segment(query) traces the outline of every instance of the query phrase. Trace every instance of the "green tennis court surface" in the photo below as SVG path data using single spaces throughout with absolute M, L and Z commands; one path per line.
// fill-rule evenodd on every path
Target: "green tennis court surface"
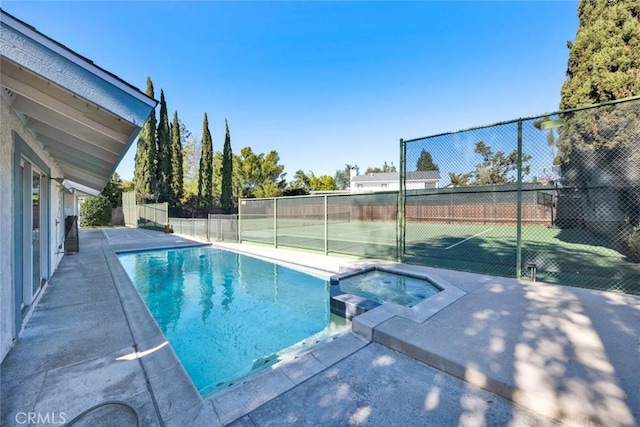
M 522 226 L 522 277 L 529 277 L 532 271 L 526 267 L 535 265 L 537 280 L 589 288 L 621 291 L 640 295 L 640 265 L 612 247 L 610 243 L 597 237 L 583 229 L 555 229 L 542 226 Z M 516 225 L 437 224 L 433 223 L 408 223 L 405 230 L 405 248 L 403 260 L 412 263 L 445 268 L 512 277 L 516 275 L 517 243 Z M 380 258 L 395 259 L 397 255 L 396 232 L 396 222 L 339 221 L 327 223 L 326 230 L 323 220 L 290 220 L 278 222 L 277 235 L 275 237 L 273 220 L 253 219 L 242 223 L 241 239 L 263 243 L 284 246 L 324 251 L 326 234 L 326 246 L 329 252 Z
M 535 265 L 537 280 L 603 290 L 603 283 L 608 283 L 607 289 L 640 294 L 640 265 L 627 258 L 624 254 L 610 247 L 610 243 L 598 238 L 582 229 L 556 229 L 539 226 L 522 226 L 522 276 L 527 278 L 532 272 L 526 267 Z M 405 260 L 435 267 L 457 269 L 496 275 L 516 276 L 517 230 L 514 226 L 428 224 L 410 224 L 406 235 Z

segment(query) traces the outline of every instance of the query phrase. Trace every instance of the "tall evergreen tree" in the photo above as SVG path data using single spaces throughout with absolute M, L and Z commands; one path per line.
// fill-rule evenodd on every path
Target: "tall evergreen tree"
M 222 168 L 221 173 L 222 177 L 221 200 L 221 207 L 225 212 L 229 213 L 232 207 L 232 195 L 233 189 L 232 185 L 233 165 L 233 158 L 230 139 L 230 133 L 228 123 L 225 118 L 225 140 L 223 150 Z
M 582 194 L 582 209 L 584 218 L 590 220 L 598 212 L 598 221 L 616 225 L 616 218 L 624 218 L 632 225 L 637 225 L 640 220 L 640 179 L 638 175 L 638 165 L 637 124 L 640 120 L 640 105 L 635 101 L 594 109 L 565 114 L 563 126 L 559 128 L 557 163 L 561 169 L 561 179 L 564 187 L 573 187 Z M 569 56 L 566 80 L 562 87 L 560 108 L 565 109 L 619 99 L 640 94 L 640 5 L 639 1 L 581 0 L 578 7 L 579 28 L 574 42 L 568 42 Z M 615 184 L 616 189 L 609 189 L 609 198 L 596 188 Z M 558 218 L 575 208 L 570 206 L 565 209 L 559 203 Z M 614 231 L 605 234 L 614 235 Z
M 568 42 L 569 56 L 566 80 L 562 88 L 560 109 L 566 109 L 639 95 L 640 89 L 640 1 L 581 0 L 578 7 L 579 28 L 574 42 Z
M 171 166 L 172 175 L 170 185 L 172 197 L 176 204 L 180 203 L 184 196 L 184 184 L 183 161 L 183 151 L 182 146 L 180 124 L 177 111 L 175 110 L 172 125 Z
M 199 169 L 198 192 L 199 202 L 202 207 L 208 207 L 212 205 L 213 201 L 213 152 L 212 139 L 209 127 L 207 114 L 205 112 L 203 121 L 202 148 Z
M 157 156 L 158 160 L 157 173 L 157 177 L 159 197 L 161 202 L 169 200 L 171 192 L 172 165 L 171 160 L 171 141 L 169 121 L 166 102 L 163 90 L 161 89 L 160 109 L 159 120 L 157 131 L 157 143 L 158 151 Z
M 138 136 L 137 149 L 135 157 L 134 178 L 134 187 L 136 192 L 147 198 L 152 198 L 156 188 L 156 118 L 154 109 L 148 118 Z M 148 76 L 146 93 L 149 97 L 154 98 L 154 90 L 152 80 Z
M 416 167 L 417 171 L 434 171 L 432 170 L 439 171 L 437 164 L 433 163 L 432 155 L 426 150 L 423 148 L 417 161 Z

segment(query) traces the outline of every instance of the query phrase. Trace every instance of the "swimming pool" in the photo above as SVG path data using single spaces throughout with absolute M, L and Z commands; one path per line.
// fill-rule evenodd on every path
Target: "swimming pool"
M 118 258 L 196 386 L 203 395 L 271 364 L 286 350 L 315 342 L 324 336 L 337 333 L 348 328 L 348 323 L 329 312 L 329 283 L 324 279 L 245 255 L 209 247 L 194 248 L 165 250 L 118 254 Z

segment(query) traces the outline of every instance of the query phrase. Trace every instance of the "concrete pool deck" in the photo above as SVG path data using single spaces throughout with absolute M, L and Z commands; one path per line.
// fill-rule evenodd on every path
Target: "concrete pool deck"
M 354 318 L 353 331 L 323 344 L 296 358 L 281 361 L 270 370 L 202 400 L 116 258 L 115 251 L 187 246 L 198 243 L 180 236 L 135 229 L 81 230 L 79 253 L 65 256 L 40 298 L 19 339 L 0 366 L 2 426 L 22 425 L 30 413 L 45 418 L 50 425 L 67 423 L 96 405 L 104 405 L 78 420 L 77 425 L 133 425 L 137 415 L 143 425 L 261 426 L 268 425 L 554 425 L 558 421 L 570 425 L 634 426 L 640 424 L 640 297 L 413 266 L 402 266 L 448 284 L 449 296 L 412 313 L 387 304 Z M 333 274 L 370 265 L 374 262 L 264 247 L 225 243 L 225 247 Z

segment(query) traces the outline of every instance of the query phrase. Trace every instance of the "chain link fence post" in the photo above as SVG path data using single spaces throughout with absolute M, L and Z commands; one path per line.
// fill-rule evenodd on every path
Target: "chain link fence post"
M 522 253 L 522 171 L 522 162 L 523 158 L 522 147 L 522 120 L 518 120 L 517 127 L 517 183 L 516 206 L 517 217 L 516 222 L 516 278 L 521 279 Z M 495 198 L 495 190 L 493 193 Z
M 402 138 L 399 141 L 400 156 L 399 179 L 399 184 L 397 216 L 396 254 L 396 258 L 398 262 L 402 262 L 405 249 L 405 220 L 406 222 L 405 213 L 406 207 L 405 199 L 406 183 L 405 179 L 406 163 L 406 147 Z

